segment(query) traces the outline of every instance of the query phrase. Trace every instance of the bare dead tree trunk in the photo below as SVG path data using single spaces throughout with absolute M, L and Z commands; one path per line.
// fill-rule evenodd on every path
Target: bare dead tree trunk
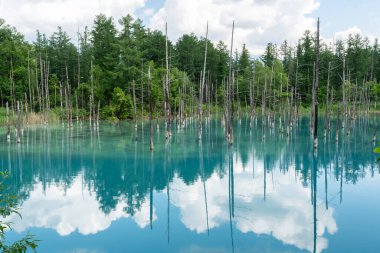
M 133 99 L 134 113 L 134 120 L 135 136 L 135 141 L 137 141 L 137 112 L 136 103 L 135 86 L 135 82 L 133 79 L 132 86 Z
M 329 62 L 328 65 L 328 76 L 327 80 L 326 97 L 325 111 L 324 122 L 324 137 L 326 137 L 327 136 L 328 120 L 329 103 L 329 90 L 330 78 L 331 62 Z
M 50 62 L 46 61 L 45 66 L 45 85 L 46 105 L 46 124 L 48 124 L 48 118 L 50 110 L 50 100 L 49 83 L 49 72 L 50 70 L 49 63 Z
M 273 87 L 272 89 L 273 84 L 273 80 L 274 66 L 274 62 L 272 62 L 271 70 L 270 75 L 269 95 L 268 107 L 269 113 L 269 117 L 268 115 L 269 121 L 268 119 L 269 128 L 273 127 L 272 126 L 272 121 L 274 110 L 273 104 L 272 100 L 274 100 L 274 97 L 272 93 Z M 270 108 L 272 105 L 272 110 L 270 110 Z
M 280 88 L 279 93 L 279 112 L 278 110 L 279 116 L 279 132 L 281 133 L 283 132 L 282 125 L 282 110 L 283 102 L 282 98 L 283 82 L 283 76 L 281 72 Z
M 28 107 L 27 95 L 25 92 L 25 105 L 26 119 L 26 125 L 27 127 L 29 126 L 29 122 Z
M 57 106 L 57 87 L 58 86 L 54 85 L 54 108 L 58 107 Z
M 287 137 L 289 137 L 290 131 L 291 114 L 290 105 L 291 107 L 289 100 L 289 79 L 287 80 L 286 91 L 286 122 L 286 133 Z
M 62 124 L 64 124 L 63 121 L 63 95 L 62 86 L 62 82 L 60 82 L 60 118 L 62 122 Z
M 95 112 L 94 101 L 94 78 L 93 63 L 91 59 L 91 77 L 91 89 L 90 106 L 90 112 L 89 116 L 90 122 L 90 126 L 92 126 L 92 120 L 94 120 L 95 122 L 94 116 Z
M 202 110 L 203 98 L 203 94 L 205 82 L 206 69 L 207 57 L 207 50 L 208 40 L 207 42 L 208 36 L 208 21 L 206 27 L 205 47 L 204 62 L 202 74 L 202 79 L 200 84 L 199 95 L 199 124 L 198 135 L 198 139 L 201 140 L 202 136 Z
M 340 107 L 338 103 L 337 113 L 337 117 L 336 130 L 336 135 L 335 139 L 336 143 L 338 142 L 339 138 L 339 131 L 340 125 L 339 127 L 340 123 Z
M 31 81 L 30 66 L 30 52 L 28 49 L 28 68 L 27 66 L 28 70 L 27 68 L 28 74 L 28 83 L 29 95 L 29 99 L 30 105 L 32 105 L 32 101 L 31 86 Z
M 20 108 L 20 104 L 18 100 L 17 102 L 17 121 L 16 142 L 19 143 L 21 142 L 21 137 L 20 139 L 21 131 L 21 121 Z
M 33 112 L 34 112 L 35 100 L 35 90 L 33 85 L 31 82 L 31 89 L 32 97 L 30 103 L 30 111 Z M 30 70 L 31 72 L 32 77 L 33 77 L 33 73 L 34 73 L 32 69 Z
M 169 68 L 168 49 L 168 45 L 167 26 L 167 22 L 165 25 L 165 38 L 166 58 L 166 70 L 165 83 L 165 87 L 166 93 L 165 91 L 166 110 L 166 121 L 167 119 L 166 126 L 166 133 L 165 135 L 167 140 L 170 138 L 171 134 L 170 125 L 171 121 L 170 108 L 169 96 L 170 92 L 170 73 Z
M 90 128 L 92 125 L 92 109 L 93 111 L 92 104 L 93 104 L 92 101 L 93 100 L 92 95 L 90 95 L 89 100 L 89 118 Z
M 78 124 L 79 121 L 79 112 L 78 99 L 77 92 L 75 93 L 76 107 L 76 120 Z
M 6 117 L 7 133 L 7 141 L 10 142 L 10 137 L 11 139 L 10 132 L 10 126 L 9 113 L 9 109 L 8 102 L 6 102 Z
M 355 87 L 355 93 L 354 102 L 353 109 L 352 118 L 355 119 L 356 115 L 356 106 L 357 102 L 358 88 L 358 82 L 356 78 Z
M 251 78 L 249 85 L 249 93 L 250 109 L 250 126 L 252 126 L 253 112 L 253 93 L 252 80 Z
M 272 121 L 272 129 L 276 128 L 275 127 L 275 123 L 276 111 L 276 102 L 275 87 L 275 77 L 273 80 L 273 88 L 272 92 L 273 102 L 273 106 Z
M 69 116 L 70 118 L 69 112 L 68 97 L 68 88 L 66 85 L 64 88 L 65 98 L 66 118 L 66 120 L 69 128 L 70 121 L 69 123 Z
M 314 104 L 314 148 L 316 149 L 318 146 L 318 93 L 319 79 L 320 59 L 320 48 L 319 43 L 320 43 L 319 39 L 320 29 L 320 22 L 318 17 L 317 26 L 317 30 L 316 49 L 316 71 L 314 97 L 315 95 Z
M 238 116 L 239 124 L 241 124 L 241 106 L 240 101 L 239 86 L 239 82 L 238 71 L 236 71 L 236 94 L 237 104 Z
M 234 20 L 232 25 L 231 44 L 230 54 L 229 65 L 229 78 L 228 82 L 229 90 L 230 113 L 229 122 L 229 128 L 228 130 L 229 134 L 228 134 L 230 146 L 231 144 L 232 146 L 234 138 L 233 135 L 234 114 L 234 76 L 232 68 L 232 54 L 233 48 L 234 28 Z
M 39 113 L 42 113 L 42 109 L 41 96 L 39 87 L 38 72 L 38 56 L 36 59 L 36 70 L 35 74 L 36 78 L 36 85 L 38 100 L 39 109 Z
M 68 71 L 68 67 L 66 65 L 66 79 L 67 93 L 67 97 L 68 114 L 68 127 L 72 127 L 73 126 L 72 121 L 72 117 L 71 94 L 71 87 L 69 83 Z
M 208 84 L 209 82 L 208 89 L 208 117 L 210 121 L 211 113 L 212 97 L 211 95 L 213 87 L 213 83 L 211 82 L 210 71 L 209 74 L 209 80 Z
M 80 57 L 81 53 L 80 42 L 80 36 L 79 29 L 78 27 L 77 38 L 77 61 L 78 67 L 77 80 L 78 78 L 77 83 L 77 91 L 79 91 L 80 84 L 81 78 L 81 72 Z
M 100 100 L 98 100 L 98 105 L 97 116 L 96 120 L 97 128 L 99 128 L 99 124 L 100 112 Z
M 135 87 L 135 82 L 133 79 L 132 86 L 133 99 L 134 113 L 134 119 L 135 129 L 137 129 L 137 113 L 136 102 Z M 137 141 L 137 137 L 136 135 L 136 139 Z
M 24 121 L 24 114 L 23 116 L 24 112 L 23 111 L 24 109 L 22 100 L 20 100 L 20 107 L 21 115 L 20 119 L 21 118 L 20 120 L 21 124 L 20 122 L 21 126 L 21 135 L 23 135 Z
M 262 138 L 265 139 L 266 121 L 266 98 L 267 80 L 267 66 L 265 66 L 264 81 L 264 87 L 262 95 L 262 130 L 263 134 Z
M 39 85 L 41 90 L 41 94 L 42 106 L 41 104 L 42 110 L 42 122 L 45 123 L 46 121 L 45 116 L 46 118 L 45 111 L 45 102 L 44 85 L 44 80 L 43 73 L 44 69 L 42 59 L 41 54 L 39 55 L 40 61 L 40 83 Z
M 294 100 L 298 99 L 296 98 L 294 94 L 293 96 L 293 90 L 295 94 L 296 92 L 297 94 L 298 80 L 298 73 L 299 69 L 298 71 L 299 63 L 297 58 L 296 67 L 296 79 L 294 87 L 292 85 L 292 91 L 291 104 L 292 122 L 293 120 L 293 108 L 294 110 L 294 112 L 297 112 L 296 108 L 294 108 L 293 107 L 293 98 L 295 98 Z M 295 120 L 297 120 L 297 115 L 296 113 L 294 121 Z
M 230 112 L 229 137 L 229 141 L 230 145 L 232 145 L 234 141 L 234 80 L 235 80 L 234 76 L 234 72 L 232 72 L 232 75 L 230 91 Z
M 152 102 L 151 93 L 151 82 L 150 65 L 148 68 L 148 91 L 149 109 L 149 113 L 150 131 L 150 149 L 152 152 L 154 148 L 153 141 L 153 124 L 152 120 L 153 114 L 152 116 L 153 112 Z
M 313 135 L 314 123 L 314 119 L 315 101 L 315 84 L 316 78 L 315 72 L 316 74 L 316 62 L 314 62 L 313 67 L 313 72 L 312 89 L 312 104 L 310 110 L 310 134 Z
M 334 90 L 335 89 L 331 88 L 330 104 L 329 108 L 328 119 L 328 131 L 332 130 L 331 129 L 331 119 L 333 111 L 333 102 Z
M 13 84 L 14 83 L 13 78 L 13 61 L 11 57 L 10 62 L 10 68 L 11 66 L 10 75 L 10 85 L 11 101 L 11 110 L 15 111 L 14 110 L 15 106 L 14 108 L 15 99 Z
M 342 128 L 346 127 L 345 126 L 346 110 L 346 92 L 345 87 L 346 85 L 345 80 L 346 82 L 345 77 L 345 66 L 346 68 L 345 60 L 345 56 L 343 59 L 343 69 L 342 82 L 342 86 L 343 102 L 342 100 L 343 104 L 343 111 Z
M 144 117 L 143 113 L 144 109 L 144 95 L 143 78 L 143 65 L 142 63 L 142 68 L 141 72 L 142 72 L 141 80 L 140 84 L 141 88 L 141 130 L 143 130 L 144 122 Z M 164 89 L 164 94 L 166 94 L 165 91 L 165 86 Z M 143 139 L 143 134 L 142 137 Z

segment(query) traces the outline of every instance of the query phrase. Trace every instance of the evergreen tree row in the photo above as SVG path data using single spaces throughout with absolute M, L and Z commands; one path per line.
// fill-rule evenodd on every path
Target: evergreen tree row
M 130 14 L 117 21 L 121 29 L 116 28 L 115 19 L 101 14 L 95 18 L 92 28 L 79 32 L 77 38 L 70 38 L 60 26 L 50 37 L 37 31 L 36 41 L 30 43 L 14 28 L 8 25 L 5 20 L 0 19 L 0 94 L 2 107 L 7 103 L 14 108 L 17 100 L 25 100 L 32 110 L 37 112 L 49 108 L 59 108 L 65 98 L 65 93 L 72 107 L 77 106 L 84 116 L 90 109 L 92 91 L 94 95 L 93 104 L 100 104 L 102 117 L 132 118 L 134 105 L 133 92 L 137 100 L 136 105 L 143 114 L 147 111 L 148 105 L 147 97 L 148 67 L 152 74 L 151 95 L 155 116 L 163 115 L 164 107 L 164 86 L 166 71 L 165 45 L 166 37 L 162 32 L 145 27 L 141 19 L 134 19 Z M 254 58 L 244 44 L 241 49 L 235 51 L 232 67 L 236 84 L 235 95 L 239 105 L 250 105 L 253 94 L 255 106 L 261 106 L 264 83 L 267 79 L 271 89 L 267 96 L 268 103 L 278 104 L 283 97 L 293 94 L 303 106 L 310 106 L 312 97 L 312 88 L 315 58 L 315 35 L 307 30 L 294 47 L 286 41 L 280 45 L 269 43 L 262 57 Z M 336 104 L 344 98 L 348 101 L 367 101 L 376 103 L 380 92 L 380 50 L 377 39 L 372 45 L 367 38 L 354 33 L 345 41 L 340 40 L 332 44 L 321 43 L 320 60 L 319 99 L 324 103 L 327 93 L 334 93 L 333 99 Z M 202 74 L 206 39 L 189 33 L 180 37 L 176 43 L 169 41 L 168 46 L 170 77 L 170 104 L 174 113 L 180 106 L 183 99 L 188 113 L 196 106 Z M 223 90 L 228 79 L 230 59 L 226 44 L 221 41 L 215 44 L 207 40 L 206 90 L 203 102 L 215 105 L 221 105 L 223 101 Z

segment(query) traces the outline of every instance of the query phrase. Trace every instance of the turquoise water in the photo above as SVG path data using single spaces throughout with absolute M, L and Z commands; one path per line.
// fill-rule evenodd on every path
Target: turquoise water
M 379 252 L 378 229 L 380 222 L 380 168 L 372 151 L 375 146 L 372 142 L 373 130 L 380 122 L 377 118 L 368 120 L 356 119 L 348 136 L 345 129 L 340 129 L 339 142 L 335 142 L 335 121 L 331 122 L 333 131 L 324 139 L 321 129 L 318 153 L 313 153 L 307 117 L 292 129 L 289 139 L 277 130 L 267 129 L 265 141 L 262 137 L 261 120 L 254 121 L 251 127 L 247 119 L 235 123 L 235 139 L 232 148 L 227 145 L 219 119 L 212 119 L 203 125 L 202 143 L 198 141 L 197 121 L 188 120 L 185 128 L 179 128 L 173 124 L 171 141 L 167 144 L 162 121 L 159 130 L 154 130 L 154 153 L 149 151 L 149 126 L 146 121 L 144 126 L 139 125 L 137 142 L 132 124 L 124 122 L 117 126 L 102 124 L 96 132 L 86 124 L 67 129 L 59 125 L 24 129 L 22 144 L 6 143 L 5 129 L 1 129 L 0 162 L 2 169 L 11 171 L 12 177 L 7 183 L 9 191 L 20 196 L 21 220 L 15 215 L 7 219 L 13 222 L 14 230 L 7 233 L 7 240 L 12 241 L 30 232 L 40 240 L 38 252 L 254 252 Z

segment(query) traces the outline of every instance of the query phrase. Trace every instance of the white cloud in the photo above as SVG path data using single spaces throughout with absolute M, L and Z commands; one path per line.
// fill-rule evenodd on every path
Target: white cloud
M 97 14 L 102 13 L 114 17 L 116 22 L 122 15 L 133 14 L 139 8 L 144 7 L 146 0 L 130 0 L 126 1 L 120 0 L 58 0 L 35 0 L 31 1 L 25 0 L 2 0 L 0 3 L 0 17 L 4 18 L 10 25 L 14 26 L 30 40 L 34 40 L 37 28 L 43 33 L 49 35 L 57 30 L 57 26 L 62 26 L 63 30 L 67 31 L 70 36 L 75 39 L 78 28 L 83 29 L 86 25 L 91 26 L 94 19 Z
M 351 34 L 362 34 L 362 33 L 361 29 L 356 26 L 352 26 L 354 27 L 349 27 L 348 29 L 341 31 L 336 32 L 334 36 L 335 39 L 338 40 L 346 40 L 349 36 Z
M 356 26 L 352 26 L 344 30 L 336 32 L 334 36 L 335 40 L 339 40 L 337 39 L 343 40 L 347 40 L 349 36 L 349 35 L 353 35 L 358 34 L 364 37 L 368 38 L 368 39 L 370 43 L 374 43 L 374 42 L 376 38 L 377 37 L 372 34 L 365 34 L 360 28 Z
M 131 217 L 123 210 L 127 206 L 126 201 L 120 201 L 115 208 L 109 214 L 105 214 L 101 211 L 99 203 L 95 195 L 88 191 L 88 189 L 83 189 L 81 175 L 79 175 L 74 181 L 71 187 L 65 191 L 60 187 L 53 185 L 49 186 L 44 190 L 41 183 L 37 184 L 27 200 L 21 205 L 22 215 L 22 220 L 16 215 L 9 216 L 7 220 L 14 223 L 13 230 L 20 232 L 24 231 L 31 227 L 48 228 L 54 229 L 60 236 L 65 236 L 77 231 L 83 235 L 95 234 L 108 228 L 112 222 L 122 218 Z M 140 209 L 132 218 L 139 227 L 143 228 L 149 225 L 149 201 L 147 198 Z M 153 221 L 157 220 L 157 216 L 153 208 Z
M 236 27 L 235 34 L 235 46 L 240 48 L 243 43 L 246 43 L 251 52 L 255 54 L 261 54 L 265 45 L 269 42 L 280 43 L 284 40 L 296 41 L 306 29 L 314 29 L 316 21 L 307 15 L 318 9 L 320 3 L 316 0 L 272 0 L 268 1 L 260 0 L 242 0 L 238 1 L 226 0 L 206 0 L 202 1 L 184 0 L 179 1 L 173 0 L 166 0 L 163 7 L 156 12 L 150 20 L 150 27 L 163 30 L 166 21 L 168 24 L 168 33 L 171 39 L 177 40 L 182 34 L 193 32 L 199 36 L 204 36 L 207 19 L 209 22 L 209 37 L 214 41 L 222 40 L 229 45 L 231 33 L 232 21 L 235 20 Z
M 244 169 L 240 160 L 234 157 L 235 203 L 235 217 L 233 221 L 237 229 L 243 233 L 248 233 L 252 232 L 258 235 L 270 235 L 286 244 L 293 245 L 299 248 L 311 251 L 313 247 L 313 208 L 310 202 L 310 188 L 306 188 L 291 175 L 295 174 L 294 168 L 290 167 L 288 172 L 284 173 L 278 170 L 273 171 L 273 177 L 267 175 L 266 201 L 263 200 L 264 178 L 263 161 L 255 161 L 255 177 L 252 179 L 252 171 Z M 33 227 L 53 229 L 62 236 L 68 235 L 76 231 L 84 235 L 95 234 L 108 228 L 112 222 L 122 218 L 131 218 L 141 229 L 149 225 L 149 201 L 147 196 L 140 210 L 132 218 L 123 211 L 127 202 L 120 199 L 115 209 L 108 214 L 102 212 L 95 194 L 82 186 L 82 175 L 78 175 L 68 189 L 64 190 L 60 186 L 50 185 L 44 190 L 42 183 L 36 184 L 28 199 L 21 205 L 22 215 L 22 220 L 16 215 L 11 216 L 7 221 L 12 221 L 14 230 L 21 232 Z M 203 184 L 200 178 L 191 185 L 186 185 L 181 179 L 176 176 L 170 186 L 170 203 L 180 209 L 180 219 L 186 228 L 197 233 L 205 233 L 207 229 L 207 224 Z M 210 230 L 223 225 L 229 222 L 228 175 L 222 178 L 215 172 L 205 183 L 207 194 L 208 216 L 208 223 Z M 317 253 L 328 248 L 326 233 L 333 234 L 337 233 L 337 226 L 333 215 L 335 210 L 332 206 L 326 211 L 317 199 Z M 245 168 L 253 168 L 252 155 Z M 157 221 L 156 209 L 153 207 L 153 221 Z
M 302 183 L 289 176 L 295 174 L 293 167 L 285 174 L 277 170 L 273 172 L 274 183 L 271 178 L 267 175 L 267 197 L 265 203 L 263 199 L 264 179 L 264 171 L 262 162 L 255 164 L 255 178 L 252 179 L 252 171 L 244 171 L 241 161 L 236 161 L 234 170 L 235 190 L 235 215 L 234 222 L 238 230 L 244 233 L 253 232 L 258 235 L 263 234 L 272 236 L 286 244 L 293 245 L 301 249 L 313 251 L 313 207 L 310 203 L 310 188 L 305 188 Z M 187 228 L 198 233 L 203 233 L 207 231 L 207 224 L 203 185 L 200 179 L 190 186 L 186 186 L 180 178 L 174 178 L 173 187 L 178 190 L 171 192 L 171 200 L 174 205 L 180 208 L 181 220 Z M 209 229 L 215 228 L 229 222 L 228 183 L 228 175 L 221 180 L 215 172 L 206 182 L 208 217 Z M 317 204 L 317 253 L 328 248 L 328 240 L 324 237 L 325 233 L 333 234 L 337 232 L 337 226 L 333 216 L 334 208 L 325 210 L 323 205 Z M 247 167 L 252 169 L 252 158 Z
M 143 15 L 150 16 L 154 14 L 154 9 L 152 8 L 146 8 L 148 9 L 144 9 L 143 13 L 145 14 Z
M 350 35 L 354 35 L 358 34 L 363 38 L 367 38 L 371 46 L 375 41 L 377 37 L 377 36 L 371 33 L 366 33 L 361 30 L 358 26 L 351 26 L 346 29 L 335 32 L 332 36 L 333 37 L 326 37 L 322 36 L 322 38 L 321 38 L 325 44 L 332 48 L 333 52 L 335 49 L 335 44 L 338 40 L 342 40 L 344 42 L 344 46 L 347 47 L 347 41 Z

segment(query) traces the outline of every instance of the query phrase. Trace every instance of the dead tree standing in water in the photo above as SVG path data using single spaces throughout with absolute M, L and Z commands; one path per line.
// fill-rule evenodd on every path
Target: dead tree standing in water
M 324 137 L 326 137 L 327 136 L 328 122 L 329 103 L 329 90 L 330 78 L 331 62 L 329 62 L 328 65 L 328 76 L 327 80 L 326 97 L 326 102 L 325 106 L 326 106 L 325 110 L 324 123 Z
M 267 80 L 267 66 L 265 66 L 264 81 L 264 87 L 262 95 L 262 131 L 263 133 L 262 138 L 265 139 L 266 123 L 266 98 Z
M 206 29 L 205 46 L 204 65 L 203 67 L 202 78 L 200 87 L 199 92 L 199 125 L 198 136 L 199 140 L 201 140 L 202 134 L 202 111 L 203 97 L 203 93 L 205 82 L 206 69 L 207 55 L 207 47 L 208 41 L 207 43 L 208 35 L 208 21 L 207 23 Z
M 136 103 L 135 86 L 135 82 L 133 79 L 132 86 L 133 99 L 134 115 L 134 120 L 135 136 L 135 141 L 137 141 L 137 112 Z
M 150 131 L 150 149 L 152 152 L 154 148 L 153 141 L 153 126 L 152 117 L 153 109 L 152 105 L 151 90 L 151 81 L 150 66 L 148 69 L 148 91 L 149 109 L 149 113 Z
M 7 141 L 10 142 L 10 128 L 9 113 L 9 109 L 8 102 L 6 102 L 6 117 L 7 133 Z
M 320 26 L 319 18 L 318 17 L 317 25 L 317 29 L 316 48 L 316 66 L 315 77 L 314 96 L 315 96 L 314 101 L 314 148 L 316 149 L 318 146 L 318 92 L 319 78 L 320 58 L 319 36 L 320 30 L 319 32 Z
M 170 104 L 169 100 L 170 88 L 170 73 L 169 69 L 168 50 L 168 43 L 167 28 L 167 24 L 165 24 L 165 37 L 166 57 L 166 72 L 164 89 L 165 93 L 165 97 L 166 117 L 166 131 L 165 135 L 167 140 L 169 139 L 171 135 L 170 124 L 171 119 L 170 112 Z
M 21 119 L 20 108 L 20 104 L 18 100 L 17 103 L 17 125 L 16 138 L 16 142 L 19 143 L 21 142 L 21 137 L 20 139 L 21 131 Z
M 94 100 L 94 82 L 93 67 L 93 63 L 91 59 L 91 77 L 91 88 L 90 105 L 90 112 L 89 116 L 90 122 L 90 126 L 92 126 L 92 120 L 96 120 L 93 117 L 94 113 L 95 115 Z
M 229 72 L 229 79 L 228 83 L 229 87 L 229 91 L 230 109 L 229 116 L 230 116 L 228 132 L 228 136 L 230 145 L 234 144 L 233 143 L 234 138 L 233 134 L 234 114 L 234 75 L 232 69 L 232 54 L 233 46 L 234 26 L 234 20 L 233 22 L 232 28 L 231 45 L 230 53 Z
M 26 125 L 28 128 L 29 124 L 29 120 L 28 109 L 28 104 L 27 95 L 25 92 L 25 105 L 26 119 Z

